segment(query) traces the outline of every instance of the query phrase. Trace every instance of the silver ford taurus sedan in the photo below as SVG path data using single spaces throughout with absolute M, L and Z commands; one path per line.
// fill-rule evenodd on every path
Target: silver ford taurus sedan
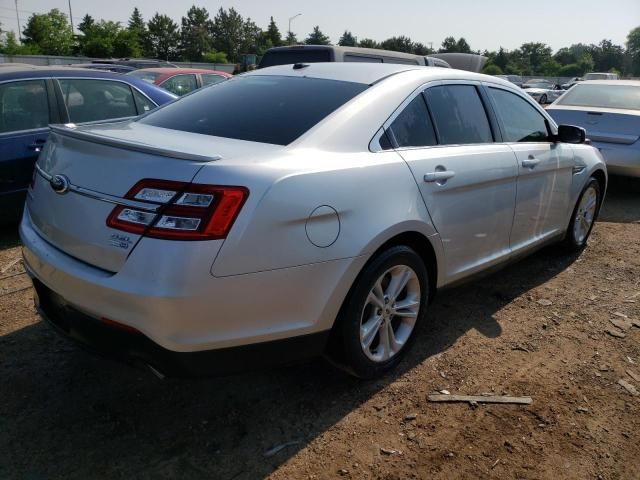
M 20 229 L 26 266 L 33 279 L 40 313 L 61 332 L 104 353 L 174 375 L 212 374 L 281 363 L 324 353 L 357 377 L 375 377 L 393 368 L 409 348 L 418 325 L 428 318 L 428 305 L 436 290 L 554 241 L 561 241 L 574 250 L 585 246 L 607 187 L 606 167 L 598 151 L 584 143 L 584 129 L 559 126 L 525 93 L 507 81 L 462 71 L 402 65 L 333 63 L 287 65 L 260 70 L 194 93 L 133 121 L 89 126 L 55 126 L 38 161 Z

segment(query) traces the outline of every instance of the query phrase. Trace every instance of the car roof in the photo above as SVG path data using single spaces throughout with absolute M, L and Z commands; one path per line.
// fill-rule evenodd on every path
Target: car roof
M 282 65 L 264 68 L 245 73 L 239 76 L 262 76 L 266 75 L 281 76 L 306 77 L 366 84 L 371 85 L 391 76 L 405 72 L 414 71 L 422 72 L 425 80 L 461 79 L 483 81 L 488 81 L 511 86 L 508 81 L 489 76 L 461 70 L 413 65 L 386 63 L 327 62 L 325 63 L 310 63 L 301 68 L 294 69 L 294 65 Z
M 580 82 L 579 85 L 621 85 L 636 86 L 640 86 L 640 80 L 615 80 L 611 79 L 609 80 L 589 80 Z
M 51 66 L 47 67 L 37 66 L 21 66 L 17 67 L 9 67 L 0 69 L 0 81 L 16 79 L 43 77 L 51 77 L 55 76 L 62 77 L 90 77 L 122 79 L 122 75 L 114 72 L 108 72 L 97 69 L 93 70 L 85 68 L 80 68 L 68 66 Z
M 204 74 L 208 73 L 213 74 L 221 74 L 226 76 L 230 75 L 229 73 L 215 70 L 208 69 L 186 68 L 162 67 L 157 67 L 153 68 L 146 68 L 135 70 L 141 72 L 152 72 L 162 74 L 164 75 L 169 74 L 174 75 L 188 73 L 197 73 Z

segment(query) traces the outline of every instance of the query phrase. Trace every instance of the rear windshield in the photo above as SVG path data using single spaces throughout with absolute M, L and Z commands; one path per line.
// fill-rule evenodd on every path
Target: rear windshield
M 577 84 L 569 90 L 559 99 L 558 104 L 570 106 L 600 107 L 604 108 L 625 109 L 640 110 L 640 86 L 626 85 L 613 85 L 581 84 Z
M 238 77 L 194 93 L 155 111 L 140 119 L 141 123 L 169 129 L 256 142 L 286 145 L 292 142 L 335 110 L 366 89 L 367 84 L 301 77 L 251 75 Z
M 153 84 L 162 74 L 157 72 L 153 72 L 136 70 L 126 74 L 135 77 Z
M 259 68 L 262 68 L 279 65 L 285 65 L 299 63 L 308 63 L 331 62 L 330 51 L 326 49 L 291 49 L 293 50 L 272 51 L 265 53 L 259 64 Z

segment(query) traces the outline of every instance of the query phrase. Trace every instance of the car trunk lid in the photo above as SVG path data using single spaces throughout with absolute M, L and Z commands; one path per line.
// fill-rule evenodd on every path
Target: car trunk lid
M 622 144 L 631 145 L 640 139 L 640 111 L 626 110 L 619 111 L 601 108 L 593 108 L 586 110 L 582 107 L 561 106 L 547 109 L 557 123 L 575 125 L 585 128 L 588 138 L 595 142 Z
M 55 127 L 37 163 L 37 170 L 27 199 L 28 213 L 34 226 L 43 238 L 60 250 L 86 263 L 111 272 L 118 272 L 142 235 L 121 231 L 107 226 L 107 218 L 119 202 L 134 203 L 151 210 L 158 209 L 157 205 L 124 199 L 126 195 L 139 180 L 150 178 L 180 182 L 191 182 L 203 165 L 220 159 L 222 154 L 209 152 L 232 151 L 231 145 L 225 145 L 225 139 L 213 139 L 202 135 L 179 132 L 179 138 L 167 130 L 155 127 L 132 128 L 125 125 L 109 125 L 84 128 Z M 137 138 L 146 139 L 142 143 Z

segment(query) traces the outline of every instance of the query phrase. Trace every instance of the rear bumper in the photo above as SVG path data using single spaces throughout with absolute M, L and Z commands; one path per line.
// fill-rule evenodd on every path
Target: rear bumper
M 169 242 L 165 245 L 154 244 L 149 248 L 139 244 L 118 273 L 103 271 L 71 257 L 45 241 L 35 229 L 26 210 L 20 228 L 25 266 L 33 278 L 61 298 L 72 308 L 86 317 L 96 319 L 105 318 L 133 328 L 158 347 L 171 352 L 193 353 L 256 345 L 324 333 L 331 329 L 345 296 L 367 258 L 361 257 L 342 259 L 281 269 L 227 277 L 213 277 L 209 271 L 212 260 L 203 249 L 190 242 Z M 150 242 L 163 242 L 155 239 L 143 239 Z M 319 349 L 308 349 L 315 354 Z
M 610 143 L 598 142 L 593 142 L 592 145 L 598 149 L 602 155 L 607 165 L 607 169 L 610 174 L 634 177 L 640 177 L 640 146 L 639 141 L 631 145 L 622 145 Z
M 134 330 L 116 327 L 84 313 L 69 305 L 66 300 L 48 288 L 34 277 L 33 282 L 35 291 L 36 306 L 41 316 L 51 324 L 59 333 L 73 340 L 86 349 L 104 356 L 128 363 L 149 366 L 166 376 L 183 377 L 230 374 L 250 370 L 286 365 L 322 354 L 328 338 L 329 331 L 295 337 L 281 340 L 207 351 L 189 352 L 175 352 L 162 347 L 141 333 Z

